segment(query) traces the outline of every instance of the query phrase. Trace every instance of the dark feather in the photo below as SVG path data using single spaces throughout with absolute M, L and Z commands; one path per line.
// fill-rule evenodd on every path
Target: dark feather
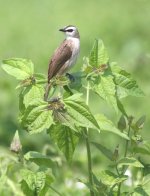
M 62 71 L 66 69 L 65 64 L 70 58 L 72 54 L 71 45 L 70 47 L 71 42 L 68 40 L 64 40 L 60 46 L 61 47 L 57 48 L 53 55 L 49 64 L 48 73 L 48 82 L 49 84 L 50 80 L 60 72 L 61 72 L 61 74 L 64 72 Z

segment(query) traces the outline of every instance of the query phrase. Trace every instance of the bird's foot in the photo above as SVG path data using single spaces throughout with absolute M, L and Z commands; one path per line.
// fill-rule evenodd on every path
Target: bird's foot
M 50 103 L 58 102 L 60 99 L 60 97 L 54 97 L 50 99 L 47 101 Z
M 75 77 L 72 75 L 68 73 L 66 73 L 66 77 L 72 82 L 76 81 L 75 80 Z

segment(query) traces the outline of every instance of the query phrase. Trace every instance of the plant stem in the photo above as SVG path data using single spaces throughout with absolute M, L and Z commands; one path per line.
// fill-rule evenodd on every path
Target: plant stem
M 48 184 L 47 184 L 49 187 L 50 188 L 58 195 L 60 196 L 64 196 L 62 194 L 58 192 L 55 188 Z
M 86 99 L 86 104 L 89 105 L 89 97 L 90 87 L 89 80 L 87 84 Z
M 88 128 L 84 130 L 85 137 L 86 143 L 87 154 L 88 162 L 88 169 L 89 181 L 91 188 L 93 186 L 93 182 L 92 169 L 92 162 L 91 155 L 90 144 L 88 136 Z M 94 196 L 94 193 L 91 189 L 90 192 L 90 196 Z
M 127 140 L 125 146 L 124 158 L 126 158 L 128 150 L 129 140 Z M 128 120 L 128 126 L 129 124 L 128 133 L 128 138 L 130 136 L 131 124 L 132 120 Z M 119 183 L 118 187 L 117 196 L 120 196 L 120 192 L 122 184 L 123 183 Z M 122 170 L 123 170 L 121 174 L 122 175 L 125 173 L 126 169 L 125 170 L 126 166 L 123 166 Z
M 49 93 L 51 87 L 51 83 L 48 83 L 46 87 L 44 97 L 44 101 L 47 101 Z
M 127 139 L 125 148 L 124 159 L 127 155 L 128 147 L 129 143 L 129 139 L 128 141 Z M 130 125 L 129 123 L 128 136 L 129 138 L 130 132 Z
M 119 183 L 118 187 L 117 196 L 120 196 L 120 192 L 122 183 Z
M 88 168 L 89 182 L 91 187 L 93 186 L 93 182 L 92 169 L 92 165 L 91 152 L 89 139 L 88 134 L 88 129 L 87 127 L 84 131 L 86 143 L 87 154 L 88 164 Z M 89 102 L 89 96 L 90 86 L 88 81 L 87 85 L 86 98 L 86 103 L 88 106 Z M 91 189 L 90 192 L 90 196 L 94 196 L 94 193 Z

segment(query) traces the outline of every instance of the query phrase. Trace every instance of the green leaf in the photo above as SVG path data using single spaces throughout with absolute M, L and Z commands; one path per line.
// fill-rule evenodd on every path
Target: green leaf
M 78 179 L 77 178 L 78 182 L 79 182 L 83 184 L 90 190 L 93 192 L 94 192 L 95 196 L 98 196 L 98 193 L 95 186 L 90 184 L 90 183 L 84 180 Z
M 69 97 L 65 99 L 64 100 L 66 111 L 67 109 L 68 120 L 66 119 L 69 123 L 69 124 L 66 122 L 67 127 L 71 123 L 73 127 L 74 123 L 78 128 L 79 126 L 82 127 L 93 128 L 99 130 L 99 126 L 97 122 L 94 117 L 90 111 L 89 107 L 84 103 L 80 97 L 81 97 L 81 94 L 74 94 L 74 95 Z
M 8 177 L 7 176 L 8 166 L 5 166 L 5 168 L 2 168 L 2 166 L 0 166 L 0 194 L 1 192 L 5 187 L 5 185 L 7 181 Z M 2 165 L 2 163 L 1 159 L 3 158 L 0 159 L 1 163 Z
M 144 141 L 141 143 L 137 146 L 136 146 L 133 148 L 134 152 L 147 155 L 150 155 L 150 142 L 148 141 Z
M 111 121 L 106 117 L 102 114 L 97 114 L 95 117 L 99 125 L 101 131 L 112 132 L 110 133 L 116 134 L 121 137 L 125 139 L 129 140 L 129 138 L 126 134 L 121 132 L 120 130 L 116 128 L 112 121 Z
M 139 183 L 141 184 L 138 184 L 136 188 L 134 190 L 133 196 L 142 196 L 140 195 L 145 196 L 149 196 L 150 194 L 150 174 L 149 174 L 145 176 L 144 176 L 142 180 L 143 181 Z
M 74 151 L 79 139 L 73 130 L 66 126 L 65 126 L 58 124 L 56 125 L 52 125 L 49 130 L 48 132 L 50 136 L 54 141 L 62 152 L 63 152 L 65 156 L 67 161 L 70 162 L 72 161 L 72 159 Z
M 37 152 L 31 151 L 27 153 L 24 155 L 25 160 L 33 162 L 40 166 L 44 165 L 45 166 L 48 168 L 52 168 L 54 166 L 54 162 L 50 157 Z
M 35 191 L 36 187 L 35 182 L 35 175 L 32 171 L 25 169 L 23 170 L 21 170 L 21 175 L 23 179 L 22 179 L 21 183 L 21 187 L 23 191 L 25 194 L 25 195 L 34 196 Z
M 140 185 L 139 185 L 134 189 L 134 193 L 131 195 L 136 196 L 149 196 L 149 192 L 148 194 L 146 190 L 144 190 L 144 188 Z
M 82 77 L 86 77 L 86 75 L 91 73 L 92 71 L 93 73 L 93 68 L 90 64 L 89 66 L 89 57 L 83 57 L 83 61 L 82 72 Z
M 36 195 L 40 196 L 44 196 L 46 192 L 45 191 L 46 186 L 47 176 L 43 171 L 39 171 L 35 173 L 29 170 L 25 169 L 23 170 L 21 170 L 22 179 L 21 183 L 21 187 L 25 195 L 33 196 Z
M 140 117 L 135 124 L 135 125 L 138 129 L 142 129 L 144 125 L 146 118 L 146 116 L 144 115 Z
M 96 186 L 97 192 L 95 193 L 96 195 L 94 196 L 100 196 L 101 195 L 105 196 L 109 194 L 109 189 L 106 188 L 108 187 L 104 184 L 103 184 L 101 180 L 98 180 L 97 176 L 93 173 L 93 179 L 95 188 Z
M 25 110 L 25 106 L 23 102 L 24 101 L 24 97 L 23 92 L 25 90 L 22 90 L 19 95 L 19 110 L 21 114 L 23 114 Z
M 46 75 L 39 73 L 35 73 L 34 76 L 37 84 L 40 84 L 47 83 L 47 77 L 44 76 Z
M 118 122 L 118 127 L 122 132 L 125 128 L 126 130 L 127 124 L 126 126 L 126 121 L 123 115 L 122 114 Z
M 94 67 L 99 67 L 103 64 L 107 64 L 109 60 L 108 54 L 102 40 L 98 39 L 95 40 L 95 41 L 89 57 L 89 64 Z
M 72 81 L 70 78 L 69 86 L 72 91 L 73 89 L 79 91 L 77 92 L 82 92 L 80 90 L 82 86 L 82 82 L 83 72 L 75 72 L 77 73 L 72 74 L 72 79 L 73 77 Z
M 131 76 L 132 75 L 128 73 L 120 67 L 113 63 L 111 65 L 111 69 L 113 73 L 114 77 L 114 79 L 117 89 L 117 94 L 119 98 L 123 98 L 130 95 L 133 96 L 139 97 L 143 97 L 144 95 L 143 91 L 140 89 L 136 82 Z
M 94 86 L 92 83 L 91 89 L 95 92 L 109 104 L 114 108 L 117 113 L 118 111 L 116 96 L 116 87 L 114 82 L 113 77 L 112 75 L 103 75 L 102 77 L 102 75 L 98 77 L 96 83 L 95 81 Z
M 34 105 L 40 101 L 42 101 L 44 96 L 44 90 L 43 86 L 39 85 L 35 84 L 37 85 L 33 85 L 28 87 L 22 92 L 23 94 L 24 99 L 23 102 L 26 108 L 30 105 L 31 105 L 35 104 Z
M 118 98 L 117 96 L 117 104 L 118 108 L 123 115 L 128 118 L 128 116 L 125 110 L 123 105 L 119 99 Z
M 52 111 L 46 109 L 47 105 L 45 104 L 37 106 L 29 106 L 26 110 L 23 117 L 22 118 L 22 123 L 24 127 L 26 127 L 30 134 L 33 134 L 38 133 L 44 130 L 49 128 L 54 122 L 53 123 Z
M 142 184 L 143 186 L 146 185 L 150 185 L 150 174 L 146 174 L 148 175 L 144 176 Z
M 112 150 L 110 150 L 104 146 L 100 144 L 95 142 L 91 142 L 94 146 L 104 154 L 108 159 L 112 161 L 113 155 L 114 154 L 110 151 Z
M 23 180 L 19 183 L 21 183 L 21 188 L 23 192 L 26 196 L 34 196 L 34 190 L 31 190 L 28 185 L 26 181 L 24 180 Z
M 2 68 L 10 75 L 14 76 L 16 79 L 20 80 L 24 80 L 32 76 L 34 71 L 34 67 L 32 61 L 30 60 L 18 58 L 11 58 L 13 59 L 9 59 L 3 60 Z
M 125 157 L 127 158 L 123 158 L 118 161 L 118 166 L 122 167 L 123 166 L 127 166 L 138 167 L 143 168 L 144 167 L 139 161 L 132 157 L 131 158 L 129 157 Z
M 78 127 L 81 126 L 78 121 L 74 119 L 71 117 L 70 116 L 66 110 L 57 110 L 53 112 L 54 118 L 55 121 L 62 124 L 63 125 L 67 126 L 73 130 L 76 131 L 78 131 Z
M 37 172 L 36 175 L 36 192 L 38 195 L 42 195 L 40 194 L 43 189 L 45 185 L 46 180 L 46 176 L 44 172 Z
M 126 176 L 122 176 L 118 177 L 117 175 L 112 172 L 108 170 L 103 170 L 105 171 L 101 171 L 99 175 L 100 177 L 100 179 L 102 182 L 104 184 L 111 187 L 112 186 L 115 184 L 118 184 L 126 180 L 128 178 Z

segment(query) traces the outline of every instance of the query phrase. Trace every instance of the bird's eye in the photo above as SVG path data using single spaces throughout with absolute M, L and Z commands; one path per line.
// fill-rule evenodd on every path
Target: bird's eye
M 73 29 L 68 29 L 67 32 L 73 32 Z

